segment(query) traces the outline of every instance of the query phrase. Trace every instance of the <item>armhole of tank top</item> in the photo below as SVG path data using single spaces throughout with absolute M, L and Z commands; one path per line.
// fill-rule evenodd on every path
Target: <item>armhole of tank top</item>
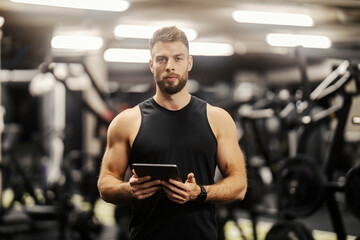
M 214 140 L 216 143 L 217 146 L 217 139 L 211 126 L 209 121 L 208 114 L 208 108 L 209 104 L 207 103 L 205 103 L 205 112 L 206 122 L 209 129 L 213 138 L 214 138 Z
M 140 112 L 140 117 L 141 119 L 139 128 L 137 133 L 131 146 L 131 150 L 133 148 L 136 143 L 141 130 L 143 125 L 143 113 L 141 105 L 139 103 L 138 107 Z

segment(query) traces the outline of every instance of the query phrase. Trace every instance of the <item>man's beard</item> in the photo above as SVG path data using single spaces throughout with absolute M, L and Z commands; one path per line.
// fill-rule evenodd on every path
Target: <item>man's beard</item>
M 157 85 L 161 91 L 167 94 L 175 94 L 179 92 L 183 89 L 187 82 L 188 78 L 188 72 L 185 72 L 185 74 L 181 76 L 179 75 L 175 75 L 178 77 L 178 81 L 173 82 L 169 82 L 165 80 L 167 79 L 165 77 L 161 78 L 163 79 L 155 78 L 155 81 Z

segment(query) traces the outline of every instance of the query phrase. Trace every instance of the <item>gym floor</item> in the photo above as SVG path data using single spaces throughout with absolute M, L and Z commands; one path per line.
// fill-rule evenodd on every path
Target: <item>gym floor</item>
M 337 237 L 332 227 L 327 207 L 323 206 L 310 216 L 302 219 L 295 219 L 304 224 L 308 229 L 312 229 L 315 240 L 337 240 Z M 236 224 L 234 220 L 228 220 L 224 228 L 226 240 L 254 240 L 252 224 L 249 218 L 249 214 L 247 211 L 238 209 L 235 213 L 237 220 Z M 113 206 L 102 201 L 99 201 L 96 214 L 104 225 L 104 228 L 98 240 L 115 240 L 120 228 L 127 228 L 127 226 L 120 226 L 116 225 L 113 215 L 114 208 Z M 352 213 L 346 210 L 345 206 L 340 206 L 344 225 L 347 233 L 347 240 L 355 240 L 357 236 L 360 236 L 360 220 L 355 217 Z M 271 227 L 276 221 L 276 219 L 269 217 L 259 217 L 256 226 L 258 240 L 264 240 L 267 233 Z
M 98 200 L 95 206 L 95 215 L 102 227 L 101 232 L 91 239 L 98 240 L 120 240 L 118 237 L 119 231 L 127 231 L 127 224 L 117 224 L 115 220 L 115 206 L 111 204 L 106 203 L 102 200 Z M 328 212 L 324 205 L 309 217 L 301 219 L 297 219 L 297 221 L 302 222 L 308 229 L 312 229 L 315 240 L 336 240 L 337 238 L 333 230 Z M 239 209 L 234 209 L 237 221 L 229 219 L 226 223 L 224 228 L 226 240 L 253 240 L 253 230 L 251 221 L 249 219 L 249 212 Z M 43 221 L 36 224 L 37 231 L 26 231 L 26 226 L 20 224 L 16 225 L 12 228 L 17 228 L 16 231 L 24 227 L 24 233 L 8 235 L 3 239 L 12 240 L 52 239 L 59 239 L 58 224 L 50 221 Z M 346 240 L 355 240 L 356 236 L 360 236 L 360 220 L 355 217 L 348 211 L 344 207 L 340 206 L 345 227 L 348 236 Z M 257 232 L 257 239 L 261 240 L 265 239 L 266 234 L 276 221 L 274 218 L 260 216 L 257 220 L 257 224 L 256 228 Z M 21 211 L 15 211 L 10 214 L 13 218 L 17 218 L 21 217 Z M 73 236 L 64 238 L 74 240 Z M 7 231 L 11 231 L 16 229 L 7 228 Z M 78 239 L 88 239 L 88 237 L 83 238 L 75 238 Z M 0 240 L 4 237 L 0 235 Z M 0 226 L 0 228 L 4 228 L 4 226 Z

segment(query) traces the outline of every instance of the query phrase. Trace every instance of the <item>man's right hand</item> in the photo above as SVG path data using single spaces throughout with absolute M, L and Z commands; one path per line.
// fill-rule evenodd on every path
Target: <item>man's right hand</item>
M 134 197 L 139 200 L 145 199 L 153 195 L 160 189 L 161 189 L 161 180 L 151 180 L 151 177 L 149 176 L 140 177 L 140 178 L 137 176 L 134 170 L 132 170 L 133 174 L 129 181 L 131 189 L 131 191 Z

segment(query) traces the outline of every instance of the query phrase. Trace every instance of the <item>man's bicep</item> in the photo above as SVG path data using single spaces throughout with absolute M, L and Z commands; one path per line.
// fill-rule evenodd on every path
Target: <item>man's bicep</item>
M 130 148 L 130 144 L 131 140 L 139 127 L 140 112 L 138 108 L 135 108 L 126 110 L 117 116 L 110 125 L 108 130 L 107 143 L 106 151 L 105 151 L 102 164 L 102 173 L 110 174 L 119 179 L 122 180 L 124 179 L 124 175 L 129 163 Z
M 228 116 L 224 116 L 223 123 L 219 126 L 218 137 L 218 147 L 217 152 L 218 166 L 224 177 L 233 174 L 237 172 L 244 172 L 244 160 L 243 155 L 237 140 L 237 133 L 236 126 L 232 119 Z
M 128 155 L 129 149 L 128 151 L 127 143 L 123 142 L 118 142 L 107 148 L 104 155 L 102 162 L 101 170 L 102 174 L 109 174 L 121 180 L 125 179 L 124 178 L 124 175 L 128 165 Z
M 237 142 L 232 141 L 229 139 L 219 139 L 218 144 L 217 158 L 217 162 L 219 169 L 223 176 L 224 177 L 231 175 L 239 171 L 241 172 L 243 168 L 244 164 L 243 163 L 243 155 L 237 143 Z

